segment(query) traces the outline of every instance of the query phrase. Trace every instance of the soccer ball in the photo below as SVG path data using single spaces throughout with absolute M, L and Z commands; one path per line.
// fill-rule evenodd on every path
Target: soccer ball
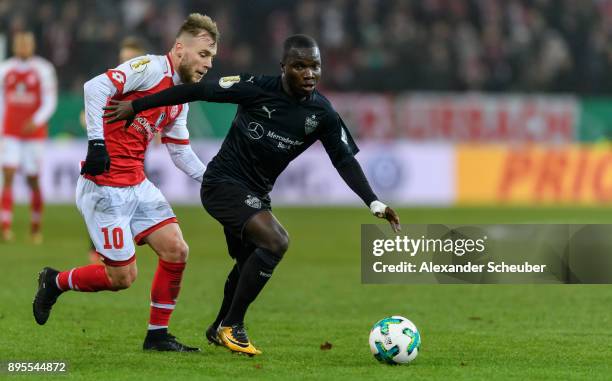
M 371 330 L 369 337 L 369 342 L 372 354 L 378 361 L 389 364 L 405 364 L 411 362 L 417 357 L 421 343 L 421 337 L 415 325 L 409 320 L 401 316 L 392 316 L 381 320 L 376 323 Z

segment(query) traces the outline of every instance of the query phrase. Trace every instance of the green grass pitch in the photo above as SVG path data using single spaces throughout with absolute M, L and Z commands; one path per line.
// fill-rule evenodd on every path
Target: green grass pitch
M 143 353 L 141 347 L 148 319 L 149 289 L 157 259 L 149 248 L 138 248 L 139 279 L 128 291 L 91 294 L 71 292 L 61 297 L 45 327 L 36 326 L 31 311 L 37 271 L 47 264 L 62 270 L 86 263 L 88 244 L 84 225 L 74 206 L 48 206 L 45 218 L 45 244 L 36 247 L 26 241 L 27 209 L 20 206 L 16 211 L 17 243 L 0 245 L 0 361 L 64 360 L 69 362 L 69 374 L 59 379 L 121 380 L 216 379 L 277 379 L 498 380 L 609 380 L 612 376 L 612 286 L 550 285 L 364 285 L 360 284 L 359 224 L 377 222 L 366 209 L 318 208 L 278 208 L 274 211 L 291 235 L 291 247 L 268 286 L 247 314 L 247 326 L 252 340 L 265 354 L 251 359 L 206 345 L 202 331 L 213 320 L 220 302 L 225 278 L 231 266 L 220 226 L 199 207 L 175 207 L 191 251 L 178 304 L 171 323 L 171 331 L 185 343 L 203 347 L 202 354 Z M 612 213 L 605 209 L 403 209 L 399 211 L 403 223 L 487 223 L 538 222 L 612 223 Z M 391 367 L 377 363 L 370 353 L 367 338 L 373 322 L 392 314 L 405 315 L 419 327 L 423 342 L 420 355 L 411 365 Z M 325 341 L 332 344 L 330 351 L 319 348 Z

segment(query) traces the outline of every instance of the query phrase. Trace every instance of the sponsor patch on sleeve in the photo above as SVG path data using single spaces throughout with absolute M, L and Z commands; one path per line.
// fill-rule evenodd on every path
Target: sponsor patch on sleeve
M 133 71 L 138 73 L 143 71 L 146 69 L 147 65 L 151 60 L 147 57 L 143 57 L 143 58 L 136 59 L 130 62 L 130 66 Z
M 236 83 L 240 82 L 240 76 L 238 75 L 233 75 L 235 76 L 231 76 L 221 77 L 219 80 L 219 86 L 225 89 L 229 88 L 235 84 Z

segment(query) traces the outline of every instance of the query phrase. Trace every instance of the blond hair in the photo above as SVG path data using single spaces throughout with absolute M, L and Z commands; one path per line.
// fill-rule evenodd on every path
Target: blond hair
M 209 16 L 198 13 L 192 13 L 186 18 L 179 31 L 177 37 L 185 34 L 189 34 L 195 37 L 199 35 L 202 31 L 206 31 L 217 44 L 219 40 L 220 34 L 216 24 Z

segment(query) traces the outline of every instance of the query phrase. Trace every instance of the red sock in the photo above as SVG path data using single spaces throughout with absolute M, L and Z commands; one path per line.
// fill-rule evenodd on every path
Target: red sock
M 149 329 L 167 328 L 180 290 L 180 286 L 184 269 L 186 264 L 184 263 L 172 263 L 159 259 L 157 269 L 153 280 L 151 292 L 151 303 Z
M 12 223 L 12 212 L 13 204 L 12 187 L 4 186 L 2 190 L 1 200 L 0 203 L 1 203 L 0 218 L 3 230 L 10 230 Z
M 31 198 L 31 231 L 34 233 L 40 230 L 42 210 L 43 210 L 43 200 L 42 195 L 40 189 L 32 191 Z
M 112 290 L 111 282 L 106 273 L 105 265 L 95 264 L 72 269 L 72 270 L 60 272 L 57 277 L 57 285 L 60 289 L 65 291 L 70 289 L 83 292 L 94 292 L 106 290 Z

